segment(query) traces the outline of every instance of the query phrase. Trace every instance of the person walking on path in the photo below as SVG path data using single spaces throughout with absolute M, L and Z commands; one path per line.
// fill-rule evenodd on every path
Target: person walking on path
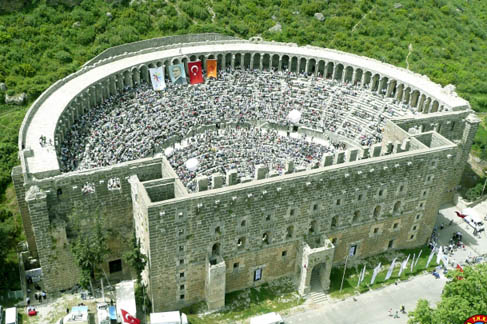
M 394 316 L 394 318 L 399 318 L 398 312 L 396 309 Z
M 393 316 L 393 312 L 391 307 L 388 312 L 390 318 L 391 317 Z

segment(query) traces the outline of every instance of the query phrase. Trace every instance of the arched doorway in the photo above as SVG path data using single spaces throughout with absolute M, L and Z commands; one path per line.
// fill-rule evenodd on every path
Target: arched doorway
M 326 272 L 326 264 L 324 263 L 319 263 L 313 267 L 311 276 L 310 287 L 310 291 L 313 292 L 323 292 L 325 291 L 327 286 L 328 278 L 326 278 L 327 273 Z

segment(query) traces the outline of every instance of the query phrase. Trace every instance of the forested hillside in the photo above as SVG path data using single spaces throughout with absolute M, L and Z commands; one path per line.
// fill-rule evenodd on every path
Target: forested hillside
M 0 81 L 6 83 L 7 91 L 0 90 L 0 227 L 18 240 L 20 227 L 16 209 L 6 192 L 11 169 L 17 163 L 16 152 L 17 131 L 27 106 L 18 107 L 3 104 L 5 93 L 12 95 L 25 92 L 30 103 L 55 81 L 77 70 L 82 64 L 108 47 L 138 40 L 176 34 L 204 32 L 218 32 L 246 38 L 259 35 L 265 39 L 334 48 L 371 57 L 427 75 L 434 81 L 444 85 L 451 83 L 456 85 L 458 93 L 469 101 L 474 109 L 485 119 L 487 115 L 487 79 L 485 75 L 487 63 L 487 1 L 481 0 L 214 0 L 85 0 L 71 8 L 53 0 L 16 0 L 23 8 L 9 13 L 0 11 Z M 487 131 L 482 127 L 476 139 L 474 149 L 478 155 L 487 158 Z M 15 248 L 15 240 L 11 240 L 10 249 Z M 0 276 L 0 289 L 5 276 Z M 0 4 L 10 2 L 1 0 Z

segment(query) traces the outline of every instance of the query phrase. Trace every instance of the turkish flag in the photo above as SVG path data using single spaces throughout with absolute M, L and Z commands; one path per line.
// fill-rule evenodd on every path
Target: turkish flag
M 127 312 L 125 310 L 121 309 L 122 317 L 123 317 L 123 321 L 124 323 L 135 324 L 140 324 L 141 320 L 134 317 Z
M 203 83 L 202 67 L 201 62 L 201 61 L 197 61 L 193 62 L 188 62 L 188 69 L 190 77 L 190 83 L 192 84 Z
M 466 215 L 459 213 L 461 212 L 455 211 L 455 213 L 456 213 L 458 217 L 463 218 L 467 217 L 466 216 Z
M 207 62 L 207 76 L 208 78 L 212 77 L 216 79 L 217 77 L 217 60 L 215 59 L 207 59 L 206 64 Z

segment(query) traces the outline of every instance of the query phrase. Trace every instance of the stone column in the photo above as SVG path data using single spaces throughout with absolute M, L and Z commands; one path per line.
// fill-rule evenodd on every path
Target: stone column
M 135 81 L 136 84 L 139 85 L 140 85 L 140 72 L 138 68 L 135 68 L 132 74 L 135 73 L 134 77 Z
M 362 72 L 361 83 L 361 87 L 363 88 L 365 87 L 365 83 L 366 73 L 365 71 Z
M 336 74 L 338 70 L 336 64 L 337 63 L 334 63 L 332 73 L 332 80 L 335 80 L 336 78 Z
M 123 74 L 119 73 L 116 75 L 116 79 L 117 91 L 118 93 L 122 93 L 124 88 L 124 83 Z
M 404 86 L 401 87 L 401 84 L 397 84 L 397 81 L 396 84 L 396 90 L 395 99 L 399 102 L 400 102 L 402 98 L 402 94 L 404 89 Z
M 352 68 L 352 78 L 351 82 L 353 86 L 354 85 L 356 81 L 356 79 L 357 69 Z
M 260 55 L 259 68 L 261 72 L 263 69 L 263 64 L 264 56 L 261 52 Z
M 308 75 L 309 69 L 309 61 L 307 58 L 305 61 L 305 74 Z
M 226 54 L 228 53 L 222 53 L 222 67 L 220 67 L 224 70 L 226 67 Z
M 232 71 L 235 67 L 235 54 L 232 54 L 231 63 L 231 65 Z
M 281 72 L 282 70 L 282 56 L 279 56 L 278 71 Z
M 255 53 L 252 53 L 250 56 L 250 70 L 253 70 L 254 60 Z
M 394 82 L 390 80 L 388 84 L 387 91 L 386 90 L 386 95 L 387 97 L 391 97 L 391 96 L 393 89 Z
M 110 76 L 109 79 L 109 83 L 110 95 L 112 96 L 116 94 L 116 80 L 114 76 Z
M 318 76 L 319 70 L 319 60 L 317 59 L 315 59 L 315 68 L 314 75 L 317 76 Z

